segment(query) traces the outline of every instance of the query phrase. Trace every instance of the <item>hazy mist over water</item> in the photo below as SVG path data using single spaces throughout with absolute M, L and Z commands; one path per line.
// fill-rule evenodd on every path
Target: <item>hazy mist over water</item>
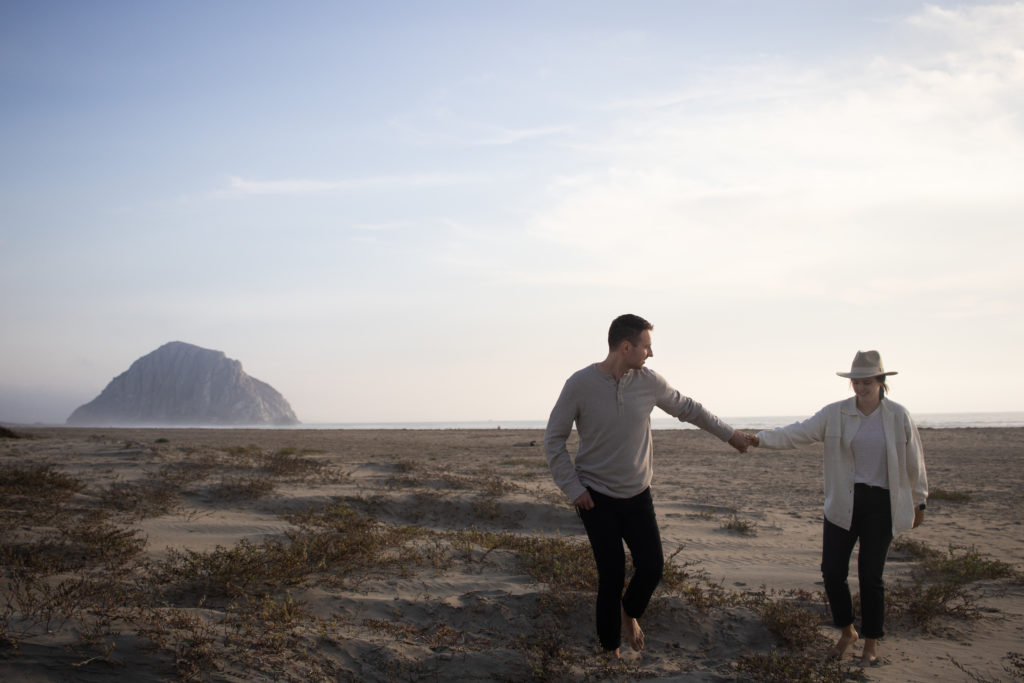
M 197 425 L 192 428 L 201 429 L 215 429 L 326 430 L 339 429 L 366 430 L 383 429 L 406 430 L 505 429 L 545 429 L 547 420 L 489 420 L 484 421 L 335 422 L 331 423 L 302 423 L 291 426 L 263 425 Z M 923 414 L 914 417 L 920 428 L 1011 428 L 1024 427 L 1024 412 L 986 412 L 982 413 L 945 413 Z M 737 429 L 750 430 L 768 429 L 793 423 L 810 416 L 753 416 L 749 417 L 723 417 L 724 421 Z M 656 430 L 671 429 L 697 429 L 693 425 L 666 417 L 652 418 L 652 428 Z M 184 425 L 135 425 L 142 428 L 184 428 Z
M 502 420 L 468 422 L 404 422 L 302 424 L 295 428 L 320 429 L 485 429 L 489 428 L 514 429 L 545 429 L 546 420 Z M 944 413 L 915 415 L 916 424 L 922 428 L 947 428 L 988 427 L 993 428 L 1024 427 L 1024 412 L 990 412 L 986 413 Z M 723 420 L 735 428 L 744 430 L 774 428 L 805 419 L 810 416 L 753 416 L 749 417 L 723 417 Z M 666 417 L 654 417 L 652 421 L 652 429 L 697 429 L 694 425 Z
M 149 424 L 129 425 L 109 425 L 110 428 L 155 428 L 246 429 L 403 429 L 411 430 L 476 429 L 545 429 L 547 420 L 436 421 L 339 422 L 307 422 L 291 426 L 271 425 L 166 425 Z M 1009 428 L 1024 427 L 1024 411 L 998 412 L 930 413 L 912 414 L 919 428 Z M 751 430 L 769 429 L 790 424 L 811 416 L 747 416 L 737 417 L 723 416 L 722 419 L 736 429 Z M 671 429 L 697 429 L 693 425 L 665 416 L 652 416 L 652 428 L 656 430 Z M 64 420 L 43 421 L 39 420 L 7 419 L 4 413 L 0 413 L 0 425 L 17 426 L 64 426 Z

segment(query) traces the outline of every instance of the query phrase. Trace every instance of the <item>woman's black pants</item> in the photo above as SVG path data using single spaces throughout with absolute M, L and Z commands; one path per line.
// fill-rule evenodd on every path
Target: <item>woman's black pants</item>
M 822 561 L 821 570 L 835 625 L 842 628 L 854 623 L 852 600 L 848 583 L 849 564 L 854 546 L 859 540 L 858 565 L 862 625 L 860 635 L 866 638 L 881 638 L 884 634 L 883 624 L 885 611 L 883 573 L 888 549 L 893 537 L 890 496 L 887 489 L 860 484 L 855 484 L 852 528 L 848 531 L 826 520 L 824 524 Z
M 621 639 L 621 609 L 630 617 L 639 618 L 643 614 L 662 575 L 664 564 L 663 550 L 649 487 L 637 496 L 626 499 L 613 498 L 588 489 L 596 507 L 590 510 L 578 510 L 593 550 L 598 572 L 598 590 L 596 606 L 596 626 L 601 645 L 606 650 L 618 649 Z M 630 551 L 634 568 L 634 573 L 624 594 L 625 572 L 625 558 L 623 540 Z

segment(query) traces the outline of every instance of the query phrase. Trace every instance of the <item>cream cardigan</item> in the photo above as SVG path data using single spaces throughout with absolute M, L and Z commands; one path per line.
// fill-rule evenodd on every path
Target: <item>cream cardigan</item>
M 855 467 L 851 443 L 860 425 L 861 417 L 856 407 L 856 396 L 828 405 L 807 420 L 757 434 L 761 447 L 772 449 L 786 449 L 824 441 L 824 461 L 825 518 L 848 531 L 852 523 Z M 888 399 L 883 399 L 880 404 L 886 446 L 887 466 L 894 534 L 912 528 L 916 508 L 926 502 L 928 490 L 922 446 L 917 427 L 904 407 Z

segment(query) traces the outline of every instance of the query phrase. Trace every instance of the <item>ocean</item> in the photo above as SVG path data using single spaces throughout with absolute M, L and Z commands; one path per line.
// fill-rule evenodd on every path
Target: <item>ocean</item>
M 546 420 L 490 420 L 486 421 L 458 421 L 334 423 L 305 423 L 294 427 L 302 429 L 438 429 L 545 429 Z M 915 414 L 914 418 L 920 428 L 991 428 L 1024 427 L 1024 412 L 989 412 L 985 413 L 933 413 Z M 723 416 L 723 420 L 735 428 L 745 430 L 773 428 L 790 424 L 809 416 L 773 416 L 727 417 Z M 652 429 L 695 429 L 693 425 L 666 417 L 654 417 L 652 421 Z

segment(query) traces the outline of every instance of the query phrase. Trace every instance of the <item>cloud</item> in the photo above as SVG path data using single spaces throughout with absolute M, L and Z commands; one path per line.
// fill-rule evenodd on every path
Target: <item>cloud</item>
M 468 144 L 480 146 L 493 146 L 510 145 L 529 140 L 567 133 L 571 131 L 571 126 L 553 125 L 530 128 L 509 128 L 490 126 L 488 130 L 483 130 L 478 137 L 472 138 L 468 141 Z
M 479 175 L 448 173 L 424 173 L 422 174 L 374 176 L 350 179 L 324 180 L 304 178 L 265 180 L 247 179 L 235 176 L 229 177 L 228 191 L 233 194 L 256 195 L 284 195 L 389 190 L 409 188 L 424 188 L 457 185 L 482 182 L 483 178 Z
M 411 227 L 416 224 L 411 221 L 388 221 L 386 222 L 357 224 L 353 226 L 354 230 L 373 233 L 384 232 L 389 232 Z
M 565 136 L 574 132 L 576 127 L 566 124 L 556 124 L 512 126 L 502 125 L 463 116 L 454 112 L 450 104 L 421 112 L 392 117 L 388 125 L 399 135 L 416 146 L 436 146 L 452 148 L 495 147 L 504 147 L 537 140 L 544 141 L 555 136 Z M 475 95 L 466 97 L 480 97 Z
M 998 257 L 991 248 L 1024 248 L 1020 231 L 1005 228 L 1024 219 L 1024 200 L 1019 191 L 1020 161 L 1024 156 L 1024 128 L 1021 124 L 1024 53 L 1010 37 L 1024 35 L 1024 4 L 952 11 L 930 8 L 907 20 L 908 42 L 893 50 L 806 68 L 779 59 L 711 71 L 690 83 L 667 87 L 665 93 L 608 108 L 618 118 L 587 149 L 597 160 L 589 168 L 551 180 L 549 205 L 529 223 L 530 237 L 571 257 L 582 281 L 600 280 L 638 289 L 669 287 L 682 281 L 700 282 L 724 295 L 743 292 L 750 296 L 805 296 L 810 290 L 825 298 L 858 275 L 852 260 L 873 257 L 872 269 L 905 268 L 926 279 L 945 267 L 984 276 Z M 988 289 L 985 277 L 966 277 L 969 288 Z
M 906 25 L 920 29 L 924 35 L 960 53 L 1003 55 L 1020 51 L 1021 28 L 1024 24 L 1024 3 L 1014 2 L 1010 3 L 960 7 L 947 9 L 932 5 L 926 6 L 922 12 L 908 17 Z

